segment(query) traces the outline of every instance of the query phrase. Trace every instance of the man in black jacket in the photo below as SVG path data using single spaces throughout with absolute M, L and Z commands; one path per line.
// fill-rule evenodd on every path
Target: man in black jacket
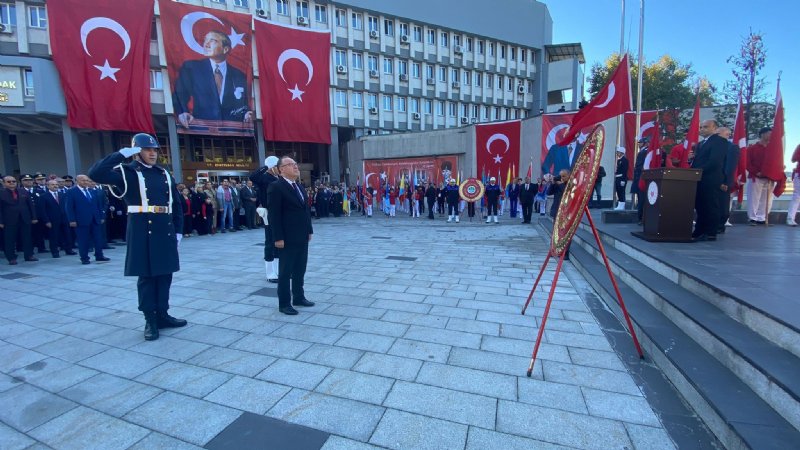
M 268 202 L 268 219 L 273 233 L 274 243 L 279 255 L 279 268 L 278 287 L 279 311 L 288 315 L 295 315 L 299 313 L 292 306 L 314 307 L 314 302 L 309 301 L 305 296 L 303 288 L 308 256 L 308 247 L 313 235 L 310 213 L 304 188 L 299 183 L 299 169 L 296 162 L 291 157 L 283 157 L 278 166 L 281 178 L 270 184 L 267 194 Z
M 617 156 L 615 173 L 614 184 L 615 191 L 618 203 L 615 210 L 624 210 L 626 205 L 626 189 L 628 178 L 629 163 L 627 157 L 625 156 L 626 150 L 624 147 L 618 146 L 616 150 L 616 156 Z
M 3 177 L 4 186 L 0 191 L 0 226 L 3 230 L 5 255 L 10 265 L 17 265 L 16 243 L 19 233 L 22 238 L 24 256 L 26 261 L 37 261 L 33 254 L 31 226 L 37 223 L 37 218 L 34 203 L 28 191 L 17 188 L 17 180 L 11 176 Z
M 702 169 L 701 179 L 697 187 L 695 206 L 697 218 L 693 235 L 694 241 L 715 241 L 718 230 L 720 211 L 720 193 L 724 180 L 724 164 L 729 142 L 716 134 L 717 124 L 715 120 L 706 120 L 701 123 L 700 130 L 700 135 L 702 139 L 697 145 L 694 159 L 692 163 L 692 168 Z
M 279 158 L 275 156 L 270 156 L 265 159 L 265 165 L 250 174 L 249 178 L 258 188 L 257 194 L 258 202 L 258 206 L 257 211 L 264 221 L 265 227 L 265 233 L 264 256 L 266 271 L 266 275 L 269 282 L 278 283 L 278 273 L 279 263 L 277 259 L 272 231 L 269 222 L 267 211 L 267 206 L 268 200 L 267 196 L 269 185 L 278 180 L 276 176 Z
M 520 199 L 523 215 L 523 223 L 531 223 L 531 217 L 532 215 L 534 198 L 538 191 L 538 184 L 532 183 L 529 177 L 525 177 L 524 183 L 520 186 Z
M 717 134 L 728 142 L 725 158 L 723 175 L 724 179 L 719 192 L 720 198 L 720 219 L 718 229 L 718 233 L 724 233 L 726 224 L 730 216 L 731 191 L 734 186 L 735 182 L 736 173 L 740 157 L 740 148 L 734 143 L 730 142 L 731 132 L 730 128 L 720 126 L 717 130 Z
M 434 210 L 437 198 L 437 191 L 433 184 L 433 183 L 428 182 L 427 187 L 425 191 L 425 197 L 427 201 L 428 211 L 428 218 L 432 220 L 434 219 Z

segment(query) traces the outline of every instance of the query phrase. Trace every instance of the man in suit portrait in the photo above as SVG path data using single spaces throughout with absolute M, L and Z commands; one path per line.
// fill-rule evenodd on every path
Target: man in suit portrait
M 88 176 L 79 174 L 76 178 L 77 185 L 68 190 L 65 199 L 65 211 L 70 228 L 75 229 L 81 264 L 89 264 L 90 260 L 88 255 L 89 247 L 94 245 L 95 261 L 110 261 L 103 254 L 104 243 L 102 230 L 105 220 L 100 200 L 90 187 L 92 183 Z
M 563 169 L 571 170 L 579 155 L 582 149 L 582 145 L 577 139 L 565 146 L 555 144 L 550 147 L 542 165 L 542 175 L 559 174 Z
M 269 185 L 267 194 L 268 212 L 268 219 L 279 258 L 278 285 L 279 311 L 288 315 L 299 314 L 292 306 L 314 307 L 314 302 L 309 301 L 305 296 L 303 286 L 307 264 L 309 243 L 312 239 L 313 231 L 305 189 L 299 182 L 300 173 L 296 162 L 291 157 L 282 157 L 278 166 L 280 177 Z
M 176 82 L 173 100 L 180 125 L 187 129 L 195 119 L 252 122 L 253 114 L 249 106 L 250 95 L 247 78 L 243 72 L 227 63 L 226 58 L 232 47 L 230 38 L 222 32 L 212 31 L 205 35 L 203 47 L 206 59 L 185 61 L 182 65 Z M 190 100 L 193 105 L 189 107 Z
M 720 215 L 720 193 L 725 180 L 724 165 L 729 143 L 717 134 L 717 121 L 709 119 L 702 122 L 700 126 L 701 141 L 697 145 L 691 168 L 702 169 L 701 179 L 697 186 L 695 205 L 697 217 L 694 231 L 692 236 L 695 241 L 711 241 L 716 240 Z

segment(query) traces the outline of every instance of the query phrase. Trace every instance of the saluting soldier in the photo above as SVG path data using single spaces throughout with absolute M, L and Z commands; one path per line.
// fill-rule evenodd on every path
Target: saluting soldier
M 179 270 L 178 246 L 182 238 L 183 216 L 181 196 L 177 190 L 175 180 L 167 170 L 157 165 L 159 144 L 152 135 L 140 133 L 133 136 L 131 146 L 109 155 L 94 165 L 88 175 L 97 182 L 110 185 L 120 190 L 127 205 L 128 219 L 125 276 L 139 276 L 137 283 L 139 310 L 143 312 L 146 323 L 144 331 L 144 340 L 154 340 L 159 338 L 159 328 L 183 327 L 187 324 L 186 320 L 177 319 L 169 315 L 169 295 L 173 274 Z M 134 155 L 134 162 L 125 164 L 125 159 Z

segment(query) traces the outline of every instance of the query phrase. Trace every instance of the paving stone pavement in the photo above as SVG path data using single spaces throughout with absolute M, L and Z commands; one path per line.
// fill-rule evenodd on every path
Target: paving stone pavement
M 548 248 L 535 227 L 503 216 L 499 225 L 475 223 L 446 224 L 443 220 L 354 216 L 316 220 L 306 279 L 307 296 L 318 304 L 291 317 L 278 313 L 274 290 L 252 295 L 266 286 L 261 246 L 263 231 L 257 230 L 184 239 L 180 249 L 182 270 L 174 276 L 170 314 L 190 321 L 186 328 L 165 330 L 157 342 L 142 341 L 143 319 L 136 310 L 136 279 L 123 276 L 124 247 L 106 252 L 112 262 L 82 266 L 70 256 L 0 269 L 0 276 L 19 272 L 30 277 L 0 280 L 0 446 L 4 449 L 49 448 L 60 449 L 201 448 L 246 411 L 331 433 L 322 449 L 667 449 L 675 447 L 660 421 L 571 283 L 579 276 L 568 264 L 559 282 L 532 379 L 525 375 L 550 282 L 543 282 L 526 317 L 518 314 Z M 553 265 L 542 279 L 552 278 Z

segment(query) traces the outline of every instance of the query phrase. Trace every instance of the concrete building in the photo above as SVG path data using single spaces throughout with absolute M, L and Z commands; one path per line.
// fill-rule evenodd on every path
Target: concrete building
M 552 45 L 552 20 L 545 4 L 531 0 L 501 0 L 486 3 L 473 0 L 402 1 L 378 0 L 308 1 L 284 0 L 184 0 L 190 4 L 247 13 L 281 23 L 331 31 L 330 103 L 331 107 L 331 145 L 265 141 L 261 129 L 261 110 L 256 106 L 256 134 L 251 139 L 177 134 L 157 4 L 151 39 L 151 105 L 157 136 L 162 145 L 162 163 L 172 167 L 178 178 L 190 181 L 203 177 L 240 176 L 257 167 L 266 154 L 291 155 L 301 163 L 304 180 L 345 179 L 350 165 L 348 142 L 365 135 L 461 128 L 479 122 L 522 118 L 560 108 L 575 109 L 583 94 L 583 56 L 580 44 Z M 128 143 L 132 133 L 72 129 L 67 124 L 64 96 L 50 52 L 46 4 L 41 0 L 0 0 L 0 87 L 0 173 L 42 172 L 59 174 L 84 172 L 93 161 Z

